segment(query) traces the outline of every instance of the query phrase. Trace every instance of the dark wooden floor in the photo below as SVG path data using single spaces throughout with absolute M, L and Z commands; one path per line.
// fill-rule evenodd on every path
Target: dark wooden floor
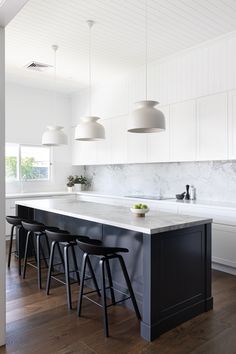
M 55 353 L 63 354 L 78 353 L 89 354 L 96 353 L 103 354 L 110 353 L 149 354 L 153 353 L 166 354 L 236 354 L 236 277 L 221 272 L 213 271 L 214 310 L 199 316 L 192 320 L 163 335 L 152 343 L 148 343 L 139 336 L 139 326 L 133 312 L 119 306 L 110 309 L 110 338 L 104 338 L 100 309 L 85 300 L 83 310 L 84 315 L 81 319 L 76 316 L 75 310 L 67 311 L 65 290 L 63 286 L 54 288 L 51 295 L 47 297 L 44 291 L 38 291 L 35 270 L 31 269 L 25 282 L 19 278 L 14 260 L 11 269 L 7 274 L 7 344 L 5 348 L 0 348 L 0 353 L 48 354 Z M 77 285 L 73 289 L 74 306 L 76 304 L 77 292 Z

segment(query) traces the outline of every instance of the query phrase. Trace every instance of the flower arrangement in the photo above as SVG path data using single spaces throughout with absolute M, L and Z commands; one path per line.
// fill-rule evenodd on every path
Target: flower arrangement
M 71 175 L 67 177 L 67 187 L 71 188 L 74 187 L 75 182 L 74 181 L 74 177 Z

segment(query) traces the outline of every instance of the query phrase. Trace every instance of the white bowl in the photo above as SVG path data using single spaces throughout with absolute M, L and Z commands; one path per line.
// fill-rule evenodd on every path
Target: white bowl
M 146 216 L 145 215 L 149 210 L 149 208 L 138 209 L 134 208 L 130 208 L 131 212 L 134 214 L 136 215 L 134 216 L 142 217 Z

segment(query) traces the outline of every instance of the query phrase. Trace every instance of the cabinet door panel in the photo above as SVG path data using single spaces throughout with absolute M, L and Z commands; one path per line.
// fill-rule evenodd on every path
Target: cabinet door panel
M 122 115 L 128 114 L 128 80 L 122 78 L 115 81 L 105 81 L 101 84 L 95 87 L 93 94 L 92 107 L 92 111 L 95 115 L 105 119 L 117 116 Z
M 97 159 L 96 163 L 99 164 L 110 164 L 111 162 L 111 143 L 112 139 L 111 134 L 111 119 L 104 119 L 99 121 L 99 123 L 103 125 L 105 130 L 105 139 L 97 142 L 96 144 L 97 154 Z
M 218 160 L 227 158 L 227 148 L 228 144 L 227 129 L 227 93 L 204 97 L 197 100 L 197 114 L 198 118 L 199 138 L 199 149 L 198 160 Z
M 231 91 L 229 94 L 229 158 L 231 159 L 235 159 L 236 157 L 236 91 Z
M 126 128 L 127 116 L 122 116 L 114 118 L 111 121 L 111 128 L 112 140 L 111 144 L 112 158 L 112 163 L 114 164 L 125 163 L 127 159 L 126 151 L 127 149 L 127 141 Z
M 127 133 L 127 162 L 130 163 L 143 163 L 147 162 L 147 139 L 146 134 Z
M 162 111 L 165 116 L 166 120 L 166 130 L 162 132 L 154 133 L 147 134 L 147 156 L 148 162 L 165 162 L 170 160 L 170 133 L 169 110 L 169 106 L 157 107 L 158 109 Z
M 97 163 L 97 142 L 91 141 L 78 141 L 74 140 L 74 130 L 73 128 L 72 137 L 72 165 L 92 165 Z
M 171 161 L 192 161 L 196 160 L 197 150 L 197 130 L 195 108 L 195 101 L 187 101 L 178 103 L 171 106 L 170 115 L 170 131 L 171 153 Z
M 235 253 L 236 245 L 236 227 L 228 226 L 227 225 L 213 224 L 212 241 L 212 251 L 213 261 L 217 263 L 236 268 L 236 251 Z

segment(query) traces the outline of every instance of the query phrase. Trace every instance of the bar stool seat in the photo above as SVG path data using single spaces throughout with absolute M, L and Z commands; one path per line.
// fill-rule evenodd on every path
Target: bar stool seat
M 129 299 L 131 299 L 137 317 L 140 321 L 141 317 L 140 314 L 135 297 L 130 280 L 125 263 L 123 257 L 118 253 L 127 253 L 130 251 L 126 248 L 114 247 L 106 247 L 103 245 L 94 245 L 88 242 L 82 242 L 78 238 L 77 242 L 80 248 L 84 253 L 83 258 L 82 269 L 81 282 L 78 300 L 78 306 L 77 308 L 78 316 L 81 316 L 82 305 L 82 301 L 83 297 L 84 297 L 103 308 L 103 312 L 104 332 L 106 337 L 110 336 L 109 335 L 108 323 L 107 308 L 111 306 Z M 101 286 L 102 298 L 102 305 L 86 296 L 86 295 L 95 291 L 90 291 L 84 294 L 84 284 L 85 278 L 86 266 L 89 261 L 89 255 L 99 256 L 100 260 L 99 262 L 101 274 L 101 280 L 102 288 Z M 130 296 L 120 291 L 114 289 L 113 284 L 111 272 L 109 262 L 112 259 L 118 259 L 125 279 Z M 117 291 L 122 294 L 126 296 L 123 300 L 117 301 L 115 299 L 114 291 Z M 108 290 L 109 288 L 111 297 L 112 303 L 107 306 L 106 293 L 107 288 Z M 106 285 L 105 273 L 105 265 L 109 284 L 108 288 Z
M 50 258 L 48 272 L 46 290 L 46 294 L 49 295 L 51 282 L 51 278 L 52 278 L 66 286 L 67 298 L 68 309 L 71 310 L 72 308 L 71 292 L 71 288 L 70 273 L 75 272 L 78 284 L 80 284 L 80 280 L 79 271 L 76 258 L 75 251 L 74 247 L 77 246 L 77 239 L 84 241 L 93 242 L 97 244 L 101 244 L 101 241 L 95 240 L 90 240 L 89 237 L 84 236 L 72 235 L 66 231 L 60 230 L 55 232 L 46 228 L 46 233 L 48 238 L 51 242 Z M 61 264 L 54 264 L 54 254 L 56 245 L 60 255 L 60 246 L 62 246 L 64 250 L 64 257 Z M 65 282 L 57 277 L 62 272 L 52 275 L 53 269 L 56 266 L 62 264 L 64 269 L 65 278 Z M 91 264 L 89 264 L 91 275 L 92 276 L 88 279 L 92 279 L 99 295 L 100 294 L 96 280 Z M 69 256 L 68 252 L 70 247 L 71 249 L 72 257 L 74 269 L 72 270 L 69 269 Z
M 13 238 L 14 234 L 14 230 L 22 227 L 22 218 L 17 216 L 8 216 L 10 215 L 6 216 L 6 220 L 11 226 L 12 224 L 11 229 L 10 240 L 8 256 L 8 268 L 10 268 L 11 260 L 11 256 L 13 252 L 18 258 L 18 272 L 20 276 L 21 274 L 21 259 L 19 256 L 19 244 L 20 243 L 16 242 L 16 250 L 12 252 Z
M 45 267 L 48 268 L 47 258 L 49 258 L 50 250 L 49 244 L 47 236 L 45 232 L 46 228 L 55 231 L 60 230 L 56 227 L 50 227 L 43 224 L 34 220 L 27 221 L 23 220 L 22 223 L 23 228 L 27 231 L 27 235 L 26 239 L 24 259 L 23 272 L 23 279 L 25 279 L 26 274 L 27 264 L 37 269 L 38 277 L 38 286 L 40 290 L 42 287 L 42 280 L 41 271 L 42 269 L 41 264 L 41 260 L 44 259 Z M 31 243 L 32 250 L 36 261 L 36 265 L 28 261 L 28 257 L 29 249 Z M 46 257 L 42 247 L 41 246 L 41 238 L 45 238 L 47 250 L 48 250 L 48 257 Z M 36 251 L 34 244 L 34 237 L 36 237 Z M 41 254 L 42 256 L 43 258 L 41 258 Z

